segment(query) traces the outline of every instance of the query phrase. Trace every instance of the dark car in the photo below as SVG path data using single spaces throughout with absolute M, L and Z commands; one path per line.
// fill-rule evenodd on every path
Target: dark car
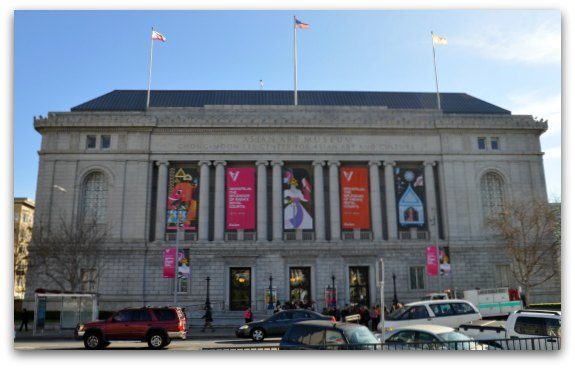
M 335 318 L 331 316 L 326 316 L 316 312 L 308 310 L 291 310 L 281 311 L 261 320 L 248 323 L 241 326 L 236 330 L 236 337 L 246 338 L 250 337 L 257 342 L 262 341 L 267 337 L 279 337 L 283 336 L 290 326 L 295 323 L 308 320 L 320 320 L 335 321 Z
M 349 323 L 326 321 L 307 321 L 293 324 L 283 337 L 279 346 L 280 350 L 351 350 L 360 349 L 373 350 L 379 342 L 370 330 L 365 326 L 353 323 Z
M 83 339 L 86 349 L 101 349 L 109 345 L 111 341 L 146 341 L 151 349 L 160 349 L 168 345 L 173 338 L 186 340 L 187 328 L 186 319 L 183 309 L 176 307 L 146 307 L 144 308 L 128 308 L 119 311 L 106 320 L 96 321 L 80 324 L 75 334 L 78 339 Z

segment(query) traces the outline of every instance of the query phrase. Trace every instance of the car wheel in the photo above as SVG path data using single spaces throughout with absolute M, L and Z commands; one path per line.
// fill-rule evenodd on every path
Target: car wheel
M 263 329 L 259 328 L 254 328 L 256 329 L 252 330 L 251 335 L 253 341 L 259 342 L 263 341 L 265 337 L 265 333 Z
M 166 344 L 167 340 L 163 332 L 157 331 L 159 332 L 153 332 L 148 335 L 147 342 L 150 349 L 159 349 L 163 348 Z
M 84 345 L 86 349 L 92 350 L 101 349 L 105 346 L 104 343 L 103 339 L 100 333 L 93 331 L 89 331 L 91 332 L 87 332 L 84 336 Z

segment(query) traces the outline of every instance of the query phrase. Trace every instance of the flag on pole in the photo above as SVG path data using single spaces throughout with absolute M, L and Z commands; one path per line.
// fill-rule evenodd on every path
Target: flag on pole
M 152 40 L 157 40 L 162 42 L 166 42 L 167 38 L 166 40 L 165 36 L 158 32 L 154 30 L 153 32 L 152 30 Z
M 301 29 L 306 29 L 310 28 L 310 25 L 301 21 L 296 18 L 295 19 L 295 27 Z
M 447 39 L 438 35 L 432 33 L 432 38 L 434 46 L 435 45 L 446 45 L 448 44 Z

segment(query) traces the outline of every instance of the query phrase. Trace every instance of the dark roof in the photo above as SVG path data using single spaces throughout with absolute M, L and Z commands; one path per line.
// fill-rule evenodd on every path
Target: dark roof
M 153 90 L 151 93 L 150 106 L 163 108 L 174 107 L 202 107 L 208 105 L 293 105 L 294 91 L 238 90 Z M 436 93 L 406 92 L 302 91 L 298 91 L 298 104 L 304 106 L 385 106 L 391 109 L 436 109 Z M 115 90 L 72 108 L 71 111 L 145 111 L 146 99 L 146 90 Z M 509 111 L 464 93 L 441 93 L 441 105 L 444 113 L 511 114 Z

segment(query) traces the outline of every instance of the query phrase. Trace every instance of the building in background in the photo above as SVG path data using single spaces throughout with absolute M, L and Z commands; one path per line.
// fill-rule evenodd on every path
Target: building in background
M 26 279 L 26 275 L 28 267 L 28 246 L 32 237 L 32 231 L 34 218 L 35 204 L 33 200 L 26 198 L 15 198 L 14 201 L 14 304 L 15 310 L 20 310 L 25 293 Z
M 299 106 L 293 106 L 293 91 L 151 91 L 151 107 L 146 111 L 146 91 L 117 90 L 75 107 L 68 112 L 52 112 L 33 121 L 41 138 L 36 221 L 49 226 L 60 218 L 71 223 L 88 214 L 110 230 L 102 273 L 92 284 L 99 295 L 100 310 L 113 310 L 130 305 L 171 304 L 175 285 L 164 269 L 164 253 L 175 245 L 178 221 L 181 229 L 178 303 L 194 311 L 203 306 L 210 277 L 210 300 L 215 310 L 232 314 L 251 306 L 257 312 L 266 310 L 270 299 L 325 307 L 327 295 L 337 295 L 337 303 L 378 304 L 380 299 L 377 277 L 377 261 L 384 258 L 386 285 L 396 276 L 397 296 L 403 302 L 415 300 L 429 292 L 447 288 L 459 290 L 517 285 L 508 274 L 509 261 L 502 246 L 486 231 L 485 219 L 508 198 L 532 196 L 547 198 L 539 137 L 548 126 L 526 115 L 512 115 L 509 111 L 463 93 L 441 93 L 442 110 L 438 110 L 434 93 L 299 91 Z M 427 247 L 438 244 L 450 272 L 440 269 L 445 276 L 427 276 Z M 533 301 L 557 301 L 560 296 L 560 280 L 552 280 L 532 293 Z M 28 290 L 51 287 L 51 281 L 35 270 L 28 279 Z M 392 301 L 393 289 L 385 289 L 386 304 Z

